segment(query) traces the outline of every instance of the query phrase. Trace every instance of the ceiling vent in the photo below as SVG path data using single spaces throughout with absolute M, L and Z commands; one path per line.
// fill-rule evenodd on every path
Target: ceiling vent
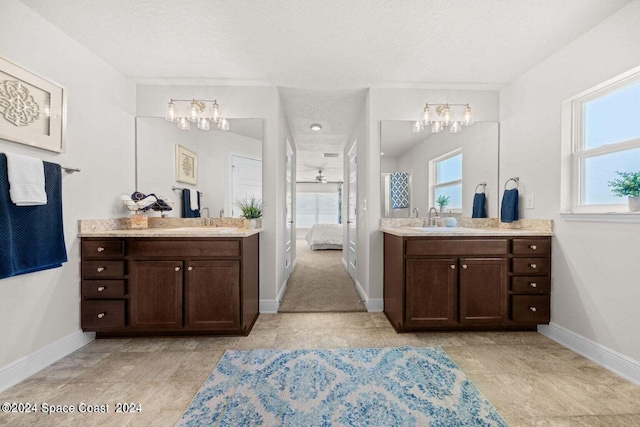
M 339 153 L 323 153 L 323 157 L 326 158 L 335 158 L 339 157 Z

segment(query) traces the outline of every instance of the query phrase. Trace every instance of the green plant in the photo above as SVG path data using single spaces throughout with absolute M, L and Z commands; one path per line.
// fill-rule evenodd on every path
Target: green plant
M 252 196 L 243 200 L 236 200 L 235 204 L 242 212 L 242 217 L 246 219 L 254 219 L 262 217 L 263 209 L 263 204 L 261 199 Z
M 615 171 L 622 179 L 617 179 L 608 182 L 608 186 L 612 188 L 612 192 L 615 196 L 619 197 L 630 196 L 640 196 L 640 172 L 623 172 Z
M 450 199 L 449 196 L 445 196 L 441 195 L 436 199 L 436 203 L 441 209 L 449 204 Z

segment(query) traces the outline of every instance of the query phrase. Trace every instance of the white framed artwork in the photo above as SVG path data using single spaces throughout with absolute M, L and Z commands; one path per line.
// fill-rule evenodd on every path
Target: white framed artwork
M 198 163 L 197 154 L 189 150 L 184 146 L 177 144 L 176 147 L 176 181 L 196 185 L 197 183 L 197 173 Z
M 66 111 L 66 89 L 10 61 L 0 57 L 0 138 L 54 152 L 65 153 Z

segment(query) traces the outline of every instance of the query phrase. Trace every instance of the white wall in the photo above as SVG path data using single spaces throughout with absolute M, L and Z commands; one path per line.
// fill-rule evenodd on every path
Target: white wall
M 521 193 L 536 195 L 536 209 L 521 211 L 523 218 L 553 218 L 555 222 L 555 235 L 553 247 L 552 290 L 552 322 L 594 342 L 640 362 L 640 317 L 638 306 L 640 299 L 640 281 L 637 270 L 640 229 L 638 224 L 626 224 L 567 222 L 558 215 L 560 207 L 561 121 L 561 104 L 563 100 L 639 65 L 640 59 L 640 1 L 636 0 L 519 78 L 500 92 L 501 148 L 501 177 L 519 175 Z
M 132 193 L 134 185 L 134 145 L 135 85 L 79 44 L 17 0 L 3 0 L 0 4 L 0 55 L 66 87 L 68 97 L 67 154 L 56 154 L 10 142 L 0 140 L 0 152 L 13 152 L 40 158 L 47 161 L 80 168 L 82 172 L 71 175 L 63 173 L 63 205 L 65 236 L 69 261 L 60 268 L 0 280 L 0 369 L 63 338 L 80 332 L 80 296 L 78 220 L 93 218 L 115 218 L 123 216 L 125 211 L 118 195 Z M 7 384 L 0 384 L 1 389 Z
M 297 151 L 294 140 L 291 134 L 289 125 L 286 118 L 283 105 L 280 99 L 280 94 L 278 90 L 278 108 L 279 130 L 278 157 L 281 163 L 279 170 L 279 176 L 282 183 L 281 190 L 281 195 L 277 196 L 281 207 L 279 214 L 277 223 L 281 226 L 281 231 L 277 235 L 282 244 L 280 254 L 280 258 L 281 273 L 278 277 L 276 295 L 276 301 L 272 306 L 278 306 L 286 288 L 285 277 L 285 256 L 286 234 L 285 230 L 286 226 L 286 143 L 287 139 L 293 152 L 292 182 L 293 184 L 292 204 L 293 214 L 292 218 L 295 220 L 296 192 L 296 161 Z M 292 243 L 291 252 L 291 261 L 295 267 L 296 253 L 296 227 L 292 225 L 291 236 Z
M 277 87 L 212 86 L 164 85 L 137 85 L 137 116 L 163 117 L 166 105 L 170 99 L 217 99 L 222 113 L 229 118 L 264 118 L 263 137 L 263 201 L 264 205 L 263 224 L 264 231 L 260 234 L 260 296 L 261 304 L 265 301 L 275 301 L 278 289 L 282 286 L 284 275 L 284 206 L 285 146 L 280 129 L 282 113 Z

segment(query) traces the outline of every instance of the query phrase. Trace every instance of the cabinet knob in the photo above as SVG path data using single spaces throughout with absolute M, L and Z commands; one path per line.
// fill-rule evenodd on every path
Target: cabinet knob
M 99 267 L 95 270 L 97 270 L 97 272 L 103 272 L 105 269 L 105 267 Z
M 180 267 L 175 267 L 175 271 L 178 272 L 176 271 L 180 271 Z
M 98 247 L 97 250 L 97 252 L 102 252 L 106 249 L 103 247 Z
M 188 269 L 188 271 L 191 271 L 195 268 L 193 266 L 189 266 Z
M 97 318 L 102 319 L 105 315 L 104 311 L 103 313 L 101 313 L 97 314 Z
M 537 283 L 533 282 L 531 282 L 530 285 L 531 287 L 535 288 L 537 287 Z
M 535 312 L 537 311 L 537 308 L 535 307 L 531 306 L 529 307 L 530 311 Z
M 531 266 L 530 267 L 534 269 L 538 268 L 536 267 L 538 266 L 534 263 L 533 263 L 529 265 Z
M 452 264 L 451 266 L 450 264 L 450 268 L 453 270 L 455 270 L 456 266 Z
M 103 286 L 99 286 L 97 289 L 98 292 L 101 292 L 105 290 L 105 287 Z
M 463 264 L 462 267 L 463 269 L 467 269 L 469 267 L 465 264 Z
M 530 247 L 532 250 L 536 250 L 537 248 L 537 246 L 535 245 L 530 245 Z

